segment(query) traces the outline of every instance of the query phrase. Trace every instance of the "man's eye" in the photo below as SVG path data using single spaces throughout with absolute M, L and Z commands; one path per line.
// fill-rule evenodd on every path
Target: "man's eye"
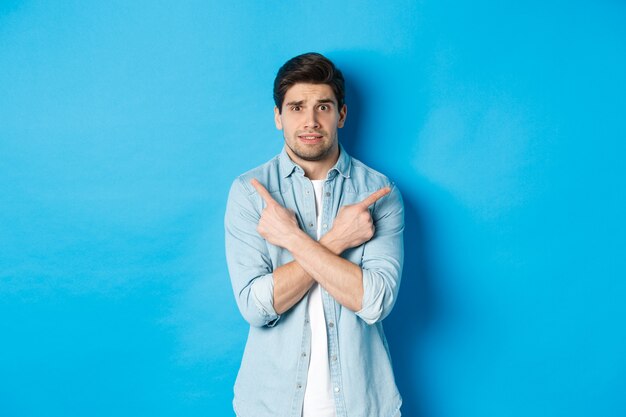
M 299 106 L 292 106 L 291 110 L 294 111 L 300 111 L 301 109 L 301 107 Z
M 319 106 L 320 110 L 324 111 L 328 110 L 328 106 L 326 105 L 321 105 Z

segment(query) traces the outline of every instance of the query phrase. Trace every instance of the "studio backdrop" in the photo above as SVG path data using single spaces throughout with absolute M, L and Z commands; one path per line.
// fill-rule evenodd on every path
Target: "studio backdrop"
M 317 50 L 340 66 L 347 80 L 348 123 L 338 134 L 349 153 L 396 181 L 406 204 L 406 261 L 398 303 L 384 322 L 406 417 L 622 417 L 626 415 L 626 209 L 624 156 L 626 145 L 626 3 L 617 0 L 544 2 L 430 1 L 76 1 L 10 0 L 0 2 L 0 417 L 232 416 L 232 389 L 249 329 L 236 308 L 225 262 L 223 219 L 228 190 L 233 178 L 279 154 L 283 141 L 273 122 L 272 80 L 281 64 L 297 54 Z

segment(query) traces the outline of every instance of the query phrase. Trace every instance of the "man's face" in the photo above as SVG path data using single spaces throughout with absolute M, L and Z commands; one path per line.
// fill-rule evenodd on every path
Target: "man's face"
M 338 154 L 338 146 L 337 129 L 343 127 L 348 109 L 344 104 L 339 110 L 334 93 L 329 85 L 323 84 L 296 83 L 288 89 L 283 100 L 282 113 L 276 108 L 274 109 L 276 128 L 283 131 L 287 152 L 294 162 L 311 161 L 334 162 Z

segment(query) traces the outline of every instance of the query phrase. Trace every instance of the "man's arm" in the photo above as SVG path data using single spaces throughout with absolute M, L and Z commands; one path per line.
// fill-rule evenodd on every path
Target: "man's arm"
M 336 255 L 340 255 L 346 250 L 358 246 L 372 238 L 374 232 L 372 219 L 367 208 L 350 205 L 341 208 L 331 230 L 319 240 L 320 244 Z M 299 301 L 316 281 L 295 260 L 274 270 L 274 308 L 279 315 L 288 310 Z M 387 193 L 386 188 L 376 192 L 373 196 L 378 199 Z M 253 182 L 255 188 L 262 185 Z
M 272 263 L 266 241 L 256 230 L 262 214 L 254 201 L 256 197 L 252 187 L 241 179 L 236 179 L 230 188 L 225 217 L 225 231 L 226 255 L 231 282 L 237 305 L 244 319 L 252 326 L 274 326 L 278 321 L 282 313 L 288 310 L 304 296 L 314 281 L 295 261 L 276 268 Z M 347 249 L 357 246 L 369 239 L 367 228 L 371 229 L 371 222 L 355 222 L 359 217 L 348 207 L 343 207 L 335 221 L 333 228 L 319 241 L 338 255 Z
M 282 247 L 290 251 L 296 261 L 277 268 L 274 272 L 274 308 L 279 311 L 287 310 L 301 298 L 315 281 L 319 282 L 339 303 L 356 312 L 362 309 L 363 292 L 363 274 L 360 267 L 337 255 L 349 248 L 357 246 L 371 239 L 374 233 L 373 223 L 368 207 L 391 191 L 386 187 L 378 191 L 359 203 L 341 208 L 331 230 L 318 243 L 299 228 L 294 213 L 278 204 L 257 180 L 252 180 L 252 184 L 266 203 L 266 207 L 261 216 L 257 229 L 260 235 L 272 244 Z
M 259 327 L 266 326 L 271 327 L 277 323 L 279 316 L 273 308 L 273 291 L 274 283 L 272 273 L 273 267 L 266 241 L 260 236 L 256 230 L 260 216 L 260 212 L 255 201 L 254 190 L 239 177 L 233 183 L 230 190 L 227 203 L 225 217 L 225 249 L 230 278 L 237 305 L 244 319 L 252 326 Z
M 373 324 L 384 319 L 391 311 L 396 301 L 401 281 L 404 253 L 403 235 L 404 231 L 404 207 L 401 194 L 396 186 L 392 185 L 391 191 L 387 197 L 376 204 L 372 212 L 372 216 L 376 226 L 376 236 L 364 244 L 361 259 L 361 264 L 363 275 L 363 295 L 362 308 L 355 314 L 369 324 Z

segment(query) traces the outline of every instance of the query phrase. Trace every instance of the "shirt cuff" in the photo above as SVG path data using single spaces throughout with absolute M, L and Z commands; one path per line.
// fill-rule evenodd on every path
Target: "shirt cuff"
M 273 304 L 274 283 L 272 274 L 268 274 L 255 279 L 251 288 L 252 295 L 259 314 L 262 318 L 266 326 L 273 327 L 278 321 L 280 317 L 274 309 Z
M 383 280 L 373 275 L 373 272 L 368 269 L 362 269 L 363 281 L 363 288 L 362 309 L 355 313 L 358 316 L 370 325 L 376 323 L 382 315 L 383 311 L 385 290 Z

